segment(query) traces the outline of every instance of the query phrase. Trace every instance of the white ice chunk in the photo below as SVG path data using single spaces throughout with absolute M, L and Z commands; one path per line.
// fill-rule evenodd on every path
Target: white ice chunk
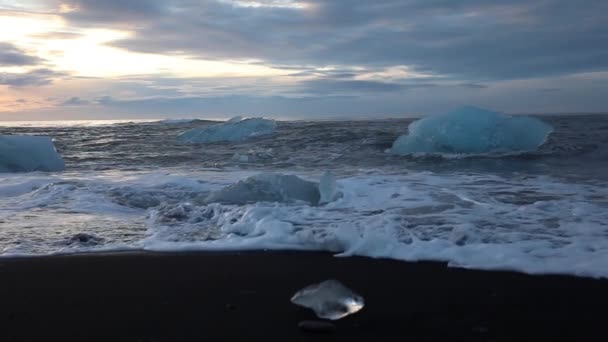
M 224 141 L 233 142 L 245 140 L 249 138 L 265 135 L 272 134 L 276 127 L 276 122 L 272 120 L 260 118 L 243 119 L 239 116 L 224 123 L 217 124 L 195 128 L 189 130 L 182 133 L 178 136 L 178 140 L 183 143 L 207 143 Z
M 338 190 L 336 181 L 334 175 L 330 171 L 326 171 L 320 180 L 319 186 L 319 190 L 320 196 L 319 204 L 325 204 L 337 200 L 341 195 Z
M 43 171 L 52 172 L 65 170 L 65 165 L 61 157 L 57 152 L 50 137 L 41 136 L 0 135 L 0 172 L 20 172 Z
M 466 107 L 446 114 L 427 117 L 413 122 L 409 125 L 408 134 L 400 136 L 393 144 L 391 152 L 397 154 L 422 153 L 451 153 L 468 154 L 491 153 L 503 153 L 535 150 L 543 144 L 552 130 L 551 126 L 536 118 L 520 116 L 511 116 L 474 107 Z
M 318 284 L 314 284 L 306 287 L 297 292 L 291 299 L 291 303 L 312 309 L 319 318 L 333 320 L 337 320 L 360 311 L 364 306 L 364 301 L 363 297 L 359 295 L 336 280 L 328 280 Z

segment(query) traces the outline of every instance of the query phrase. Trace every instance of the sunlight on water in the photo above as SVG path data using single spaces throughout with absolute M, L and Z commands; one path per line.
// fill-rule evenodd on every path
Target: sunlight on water
M 0 121 L 0 126 L 9 127 L 78 127 L 101 126 L 129 123 L 142 123 L 158 121 L 160 119 L 135 119 L 131 120 L 127 119 L 122 119 L 120 120 L 59 120 L 37 121 Z

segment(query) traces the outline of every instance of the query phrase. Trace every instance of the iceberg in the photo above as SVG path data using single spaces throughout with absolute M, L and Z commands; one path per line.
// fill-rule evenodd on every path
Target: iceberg
M 233 204 L 240 205 L 249 203 L 264 202 L 276 202 L 283 203 L 299 201 L 306 202 L 313 205 L 325 204 L 338 198 L 341 194 L 338 193 L 335 180 L 331 174 L 326 173 L 321 179 L 320 183 L 305 180 L 293 175 L 287 175 L 276 173 L 261 173 L 235 183 L 217 191 L 211 192 L 204 202 L 211 203 Z
M 245 140 L 254 137 L 271 134 L 273 133 L 276 127 L 276 122 L 273 120 L 258 118 L 243 119 L 242 117 L 235 117 L 224 123 L 216 124 L 208 126 L 195 128 L 189 130 L 182 133 L 178 136 L 178 141 L 185 143 L 208 143 L 225 141 L 234 142 Z
M 50 137 L 42 136 L 1 135 L 0 136 L 0 172 L 21 172 L 44 171 L 48 172 L 61 171 L 65 170 L 65 164 L 61 157 L 56 150 Z
M 536 118 L 523 116 L 512 116 L 475 107 L 466 107 L 446 114 L 427 117 L 415 121 L 409 125 L 407 134 L 401 136 L 392 144 L 391 153 L 403 155 L 413 153 L 443 153 L 466 154 L 499 153 L 533 151 L 542 145 L 553 130 L 552 126 Z

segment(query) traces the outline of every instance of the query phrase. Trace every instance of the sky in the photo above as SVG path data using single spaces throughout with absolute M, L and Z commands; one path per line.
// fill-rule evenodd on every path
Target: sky
M 141 118 L 224 118 L 238 115 L 270 117 L 284 119 L 367 118 L 418 116 L 447 111 L 461 106 L 474 105 L 510 113 L 569 113 L 608 112 L 608 1 L 525 0 L 189 0 L 0 0 L 0 120 L 134 119 Z

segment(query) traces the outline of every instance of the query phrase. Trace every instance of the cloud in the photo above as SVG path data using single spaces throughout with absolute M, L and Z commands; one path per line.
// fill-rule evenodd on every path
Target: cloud
M 350 94 L 354 95 L 359 94 L 382 93 L 397 92 L 417 88 L 427 88 L 437 86 L 432 83 L 421 83 L 403 84 L 391 82 L 387 82 L 364 80 L 350 80 L 328 79 L 315 79 L 306 81 L 300 83 L 301 87 L 298 91 L 311 94 Z
M 50 84 L 56 78 L 66 76 L 66 74 L 61 72 L 54 71 L 50 69 L 40 68 L 41 69 L 36 69 L 23 73 L 0 73 L 0 85 L 4 85 L 14 87 L 39 86 L 46 85 Z
M 407 65 L 418 71 L 450 76 L 466 81 L 518 79 L 608 70 L 608 44 L 605 44 L 608 29 L 603 16 L 608 10 L 608 1 L 592 0 L 577 4 L 569 0 L 526 1 L 472 0 L 455 1 L 443 0 L 385 0 L 381 1 L 355 0 L 307 0 L 304 6 L 273 6 L 272 2 L 261 1 L 265 6 L 243 6 L 234 1 L 156 0 L 121 1 L 69 0 L 76 10 L 65 15 L 67 19 L 83 25 L 120 25 L 132 28 L 135 34 L 132 38 L 116 41 L 113 45 L 134 51 L 188 55 L 208 59 L 259 59 L 268 64 L 285 65 L 354 65 L 372 67 Z
M 55 32 L 50 32 L 34 34 L 29 36 L 31 37 L 39 39 L 44 39 L 63 40 L 76 39 L 82 37 L 83 35 L 79 33 L 72 32 L 58 31 L 53 31 Z
M 484 84 L 472 83 L 460 83 L 459 86 L 472 89 L 481 89 L 488 88 L 488 86 Z
M 90 102 L 86 100 L 81 99 L 78 97 L 72 97 L 67 100 L 61 103 L 62 106 L 80 106 L 89 104 Z
M 39 64 L 44 62 L 44 60 L 38 57 L 29 55 L 23 50 L 19 48 L 12 44 L 4 42 L 0 42 L 0 66 L 27 66 Z
M 141 21 L 162 15 L 169 11 L 171 5 L 171 1 L 167 1 L 165 6 L 165 2 L 160 0 L 105 0 L 101 1 L 97 0 L 66 0 L 61 2 L 64 6 L 66 5 L 72 9 L 64 14 L 67 19 L 81 24 L 94 26 L 98 23 L 102 23 L 117 26 L 123 26 L 127 27 L 131 26 L 131 22 Z

